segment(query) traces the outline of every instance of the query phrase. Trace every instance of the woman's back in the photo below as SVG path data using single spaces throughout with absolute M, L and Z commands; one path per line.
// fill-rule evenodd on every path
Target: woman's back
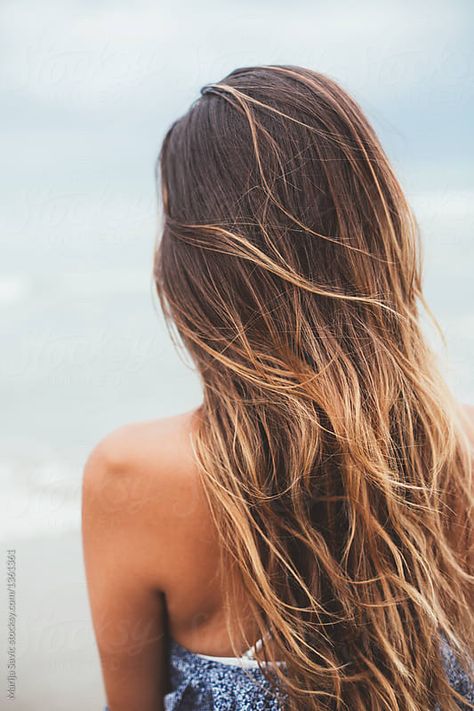
M 249 615 L 242 584 L 240 604 L 231 612 L 238 630 L 240 622 L 247 634 L 240 647 L 243 659 L 234 655 L 225 625 L 224 603 L 225 597 L 218 574 L 219 557 L 222 553 L 218 531 L 211 515 L 192 449 L 190 436 L 195 410 L 174 417 L 131 424 L 113 432 L 100 442 L 92 456 L 97 461 L 86 484 L 95 503 L 90 513 L 97 520 L 104 511 L 126 524 L 125 535 L 132 550 L 146 550 L 148 554 L 137 569 L 130 558 L 126 566 L 164 592 L 162 643 L 166 660 L 162 670 L 163 682 L 169 685 L 164 701 L 164 711 L 200 710 L 279 711 L 280 703 L 267 680 L 261 673 L 258 660 L 266 666 L 264 654 L 256 652 L 245 658 L 249 640 L 257 640 L 258 629 Z M 474 689 L 458 665 L 449 647 L 442 641 L 442 649 L 451 684 L 474 703 Z M 466 407 L 466 426 L 474 432 L 474 408 Z M 101 648 L 103 664 L 108 665 L 106 648 Z M 271 658 L 271 638 L 267 635 L 266 649 Z M 239 587 L 238 575 L 234 574 L 234 585 Z M 95 548 L 99 541 L 91 541 L 90 546 Z M 111 597 L 114 580 L 109 581 Z M 112 501 L 112 512 L 106 500 Z M 229 584 L 232 572 L 229 567 Z
M 85 549 L 90 593 L 102 666 L 106 669 L 117 664 L 121 654 L 128 657 L 128 650 L 116 642 L 116 629 L 125 630 L 125 639 L 136 648 L 140 641 L 149 648 L 158 632 L 160 651 L 153 654 L 156 661 L 155 679 L 162 692 L 168 688 L 164 702 L 166 711 L 193 708 L 205 710 L 208 696 L 245 699 L 247 709 L 274 709 L 276 702 L 268 696 L 265 706 L 252 705 L 261 691 L 248 681 L 254 679 L 270 693 L 270 686 L 259 671 L 257 660 L 264 658 L 257 651 L 246 664 L 228 662 L 234 655 L 225 625 L 224 594 L 218 573 L 218 565 L 221 552 L 218 531 L 211 515 L 193 455 L 190 440 L 194 411 L 165 419 L 135 423 L 117 429 L 104 438 L 94 449 L 85 468 L 83 505 Z M 141 625 L 140 610 L 129 609 L 128 620 L 120 601 L 123 580 L 130 577 L 149 587 L 162 599 L 155 611 L 160 625 L 151 631 Z M 246 630 L 247 640 L 256 640 L 257 627 L 249 616 L 243 586 L 241 600 L 233 615 Z M 107 689 L 112 711 L 129 708 L 126 693 L 113 687 Z M 103 574 L 106 545 L 120 554 L 120 566 L 114 567 L 114 574 Z M 144 701 L 134 695 L 133 703 L 142 709 Z M 249 642 L 242 638 L 241 653 L 248 650 Z M 110 605 L 110 599 L 115 598 L 116 608 Z M 266 650 L 271 649 L 271 641 L 267 641 Z M 238 587 L 239 581 L 235 574 L 234 584 Z M 229 567 L 228 583 L 233 573 Z
M 223 605 L 224 595 L 218 575 L 220 548 L 218 532 L 212 518 L 193 455 L 189 435 L 192 430 L 192 418 L 194 411 L 177 416 L 120 427 L 101 441 L 92 457 L 99 462 L 91 475 L 91 487 L 105 489 L 113 505 L 110 510 L 104 497 L 94 496 L 95 504 L 107 514 L 121 520 L 134 550 L 143 549 L 147 553 L 140 562 L 141 574 L 156 582 L 156 589 L 164 591 L 167 616 L 167 633 L 183 647 L 209 655 L 226 656 L 233 654 L 225 628 Z M 242 651 L 257 639 L 257 628 L 249 618 L 245 605 L 245 595 L 242 588 L 241 603 L 234 613 L 236 621 L 239 616 L 247 631 L 247 640 L 242 639 Z M 92 481 L 100 467 L 108 483 Z M 228 569 L 228 583 L 233 572 Z M 234 574 L 236 585 L 239 578 Z

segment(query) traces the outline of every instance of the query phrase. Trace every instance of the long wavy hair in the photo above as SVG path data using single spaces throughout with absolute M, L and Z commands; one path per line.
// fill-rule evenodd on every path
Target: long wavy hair
M 155 253 L 154 278 L 159 300 L 172 331 L 190 354 L 203 382 L 203 402 L 196 412 L 193 444 L 207 497 L 222 540 L 222 575 L 239 581 L 261 634 L 272 633 L 265 659 L 285 661 L 287 666 L 262 667 L 288 710 L 419 711 L 441 705 L 443 711 L 459 709 L 445 670 L 439 639 L 444 638 L 468 674 L 473 643 L 473 500 L 472 453 L 461 410 L 445 385 L 420 327 L 420 311 L 427 308 L 422 293 L 419 227 L 378 138 L 358 104 L 330 77 L 295 65 L 270 65 L 238 68 L 220 81 L 206 85 L 186 113 L 172 124 L 164 138 L 157 167 L 161 177 L 163 223 Z M 237 586 L 228 586 L 226 608 L 233 649 L 238 653 L 234 639 Z

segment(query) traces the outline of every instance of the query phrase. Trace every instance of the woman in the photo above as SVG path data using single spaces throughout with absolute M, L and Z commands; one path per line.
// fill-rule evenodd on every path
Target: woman
M 419 327 L 419 308 L 423 305 L 417 224 L 377 137 L 357 104 L 329 77 L 293 65 L 238 68 L 219 83 L 207 85 L 188 111 L 166 133 L 160 156 L 164 223 L 153 272 L 160 303 L 192 357 L 203 383 L 202 406 L 176 417 L 125 426 L 105 437 L 92 451 L 85 468 L 83 501 L 85 558 L 91 606 L 110 711 L 253 710 L 422 711 L 467 708 L 474 699 L 472 672 L 473 492 L 469 414 L 451 399 Z

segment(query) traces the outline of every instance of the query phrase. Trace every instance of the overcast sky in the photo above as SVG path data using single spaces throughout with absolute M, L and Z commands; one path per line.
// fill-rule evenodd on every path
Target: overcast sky
M 61 258 L 58 241 L 69 255 L 95 256 L 101 240 L 121 238 L 127 261 L 132 257 L 130 231 L 147 239 L 149 209 L 153 198 L 153 163 L 167 125 L 197 97 L 201 84 L 218 80 L 235 67 L 261 63 L 303 64 L 332 75 L 357 98 L 372 120 L 409 193 L 431 193 L 438 210 L 440 197 L 458 208 L 472 196 L 473 36 L 474 3 L 469 0 L 317 1 L 190 1 L 50 0 L 40 4 L 33 0 L 2 0 L 0 20 L 0 86 L 2 162 L 0 202 L 4 222 L 1 239 L 7 242 L 14 267 L 17 247 L 26 241 L 35 263 L 32 268 L 45 267 L 35 259 L 46 250 L 54 261 Z

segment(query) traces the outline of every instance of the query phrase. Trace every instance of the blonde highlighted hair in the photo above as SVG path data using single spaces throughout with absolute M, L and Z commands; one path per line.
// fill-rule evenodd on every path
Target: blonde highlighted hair
M 276 667 L 288 710 L 412 711 L 459 708 L 443 664 L 439 640 L 444 637 L 467 674 L 473 646 L 473 484 L 470 446 L 462 426 L 460 409 L 447 389 L 419 326 L 423 298 L 418 224 L 372 127 L 355 101 L 331 78 L 302 67 L 274 65 L 238 68 L 221 81 L 206 85 L 187 113 L 172 124 L 164 139 L 159 159 L 164 221 L 153 270 L 161 305 L 195 362 L 203 384 L 203 403 L 197 413 L 194 445 L 208 499 L 222 539 L 223 564 L 236 570 L 261 633 L 271 630 L 273 657 L 286 662 L 286 670 Z M 228 611 L 232 615 L 233 591 L 229 590 Z

